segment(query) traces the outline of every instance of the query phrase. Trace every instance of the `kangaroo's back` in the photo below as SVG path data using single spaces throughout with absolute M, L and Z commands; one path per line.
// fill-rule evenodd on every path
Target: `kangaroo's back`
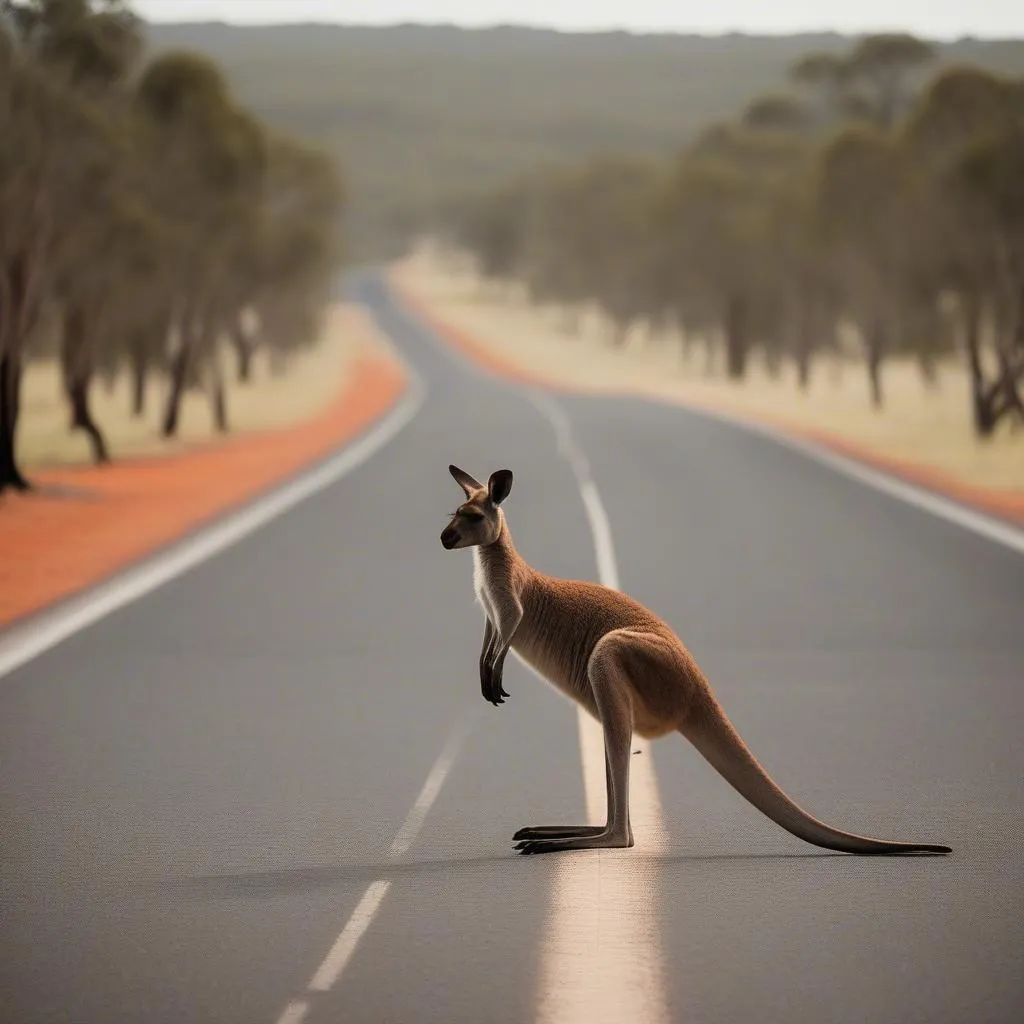
M 674 634 L 662 620 L 627 595 L 590 581 L 561 579 L 531 570 L 524 583 L 520 597 L 523 610 L 523 618 L 512 644 L 513 650 L 557 687 L 577 699 L 589 692 L 587 672 L 591 655 L 601 638 L 614 630 L 627 629 L 659 634 L 674 640 Z

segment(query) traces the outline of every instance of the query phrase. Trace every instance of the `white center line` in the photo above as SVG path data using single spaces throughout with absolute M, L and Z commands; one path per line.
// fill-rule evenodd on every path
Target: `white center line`
M 655 771 L 647 742 L 635 739 L 630 768 L 630 811 L 636 845 L 632 851 L 588 851 L 557 858 L 553 899 L 543 947 L 537 1021 L 543 1024 L 619 1024 L 628 1020 L 640 1024 L 665 1024 L 669 1021 L 661 937 L 654 914 L 651 880 L 636 868 L 635 853 L 657 854 L 665 848 L 665 833 Z M 561 408 L 547 396 L 536 392 L 528 397 L 554 427 L 560 451 L 574 471 L 591 529 L 600 583 L 619 590 L 619 577 L 609 519 L 591 475 L 588 461 L 573 439 L 569 420 Z M 581 709 L 576 712 L 588 818 L 597 825 L 606 818 L 606 789 L 603 735 L 599 723 Z
M 390 887 L 390 880 L 376 880 L 370 884 L 345 926 L 314 976 L 309 987 L 312 991 L 323 992 L 329 991 L 338 980 L 351 957 L 355 951 L 359 941 L 370 925 Z
M 390 879 L 375 879 L 367 888 L 329 951 L 315 973 L 308 987 L 307 994 L 327 992 L 335 986 L 355 952 L 360 941 L 374 920 L 391 886 Z M 389 861 L 396 861 L 406 853 L 417 836 L 453 765 L 470 726 L 470 715 L 464 715 L 453 730 L 445 746 L 432 766 L 417 798 L 390 845 L 387 856 Z M 301 1024 L 311 1007 L 307 998 L 300 998 L 290 1002 L 277 1020 L 277 1024 Z
M 309 1003 L 305 1000 L 294 1000 L 288 1004 L 285 1010 L 279 1018 L 277 1024 L 300 1024 L 304 1020 L 309 1008 Z

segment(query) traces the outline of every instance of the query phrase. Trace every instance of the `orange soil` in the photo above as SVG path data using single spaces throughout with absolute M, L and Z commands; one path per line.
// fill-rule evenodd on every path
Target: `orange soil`
M 1024 492 L 1002 492 L 970 485 L 950 475 L 931 468 L 895 459 L 831 433 L 812 429 L 777 417 L 758 416 L 762 422 L 769 423 L 794 435 L 802 436 L 838 453 L 955 499 L 964 504 L 1013 522 L 1024 524 Z M 441 336 L 474 361 L 498 375 L 535 386 L 568 390 L 566 386 L 525 370 L 499 355 L 465 331 L 440 321 L 421 300 L 393 284 L 405 302 Z
M 278 432 L 248 436 L 181 455 L 124 461 L 107 467 L 81 467 L 33 473 L 33 482 L 41 488 L 38 494 L 4 496 L 0 501 L 0 626 L 9 623 L 97 583 L 136 560 L 270 489 L 275 483 L 327 455 L 391 407 L 405 387 L 405 374 L 395 360 L 384 356 L 360 356 L 351 368 L 348 384 L 329 410 L 311 421 Z

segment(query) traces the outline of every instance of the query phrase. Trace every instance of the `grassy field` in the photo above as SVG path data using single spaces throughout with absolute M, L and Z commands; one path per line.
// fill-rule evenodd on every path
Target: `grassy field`
M 800 393 L 790 367 L 775 381 L 755 362 L 745 383 L 730 383 L 716 366 L 709 376 L 702 348 L 684 360 L 679 337 L 633 336 L 625 349 L 610 348 L 599 316 L 588 315 L 578 336 L 568 336 L 559 328 L 560 311 L 533 309 L 512 289 L 484 285 L 466 268 L 441 262 L 429 252 L 421 251 L 392 267 L 394 282 L 429 307 L 442 320 L 466 332 L 521 368 L 576 388 L 640 392 L 827 433 L 865 447 L 879 455 L 937 470 L 972 486 L 1008 492 L 1024 492 L 1024 431 L 1004 431 L 984 444 L 975 440 L 970 427 L 968 378 L 962 367 L 954 361 L 941 367 L 937 388 L 927 390 L 914 363 L 892 361 L 883 368 L 885 407 L 879 412 L 870 407 L 866 374 L 861 364 L 818 361 L 808 394 Z
M 361 309 L 338 303 L 325 313 L 319 344 L 292 357 L 283 376 L 272 377 L 265 352 L 255 355 L 251 380 L 244 385 L 236 382 L 232 354 L 225 351 L 223 359 L 231 431 L 227 438 L 284 428 L 313 417 L 327 408 L 343 388 L 355 356 L 368 349 L 379 349 L 381 344 Z M 159 425 L 167 389 L 166 380 L 152 379 L 144 417 L 135 420 L 131 415 L 131 382 L 127 374 L 118 378 L 111 392 L 100 381 L 93 385 L 93 413 L 109 443 L 113 459 L 166 454 L 187 450 L 224 438 L 214 432 L 209 399 L 203 392 L 189 393 L 183 404 L 179 438 L 169 441 L 160 438 Z M 25 469 L 90 463 L 90 450 L 84 433 L 68 430 L 68 409 L 62 394 L 59 367 L 52 359 L 31 364 L 25 373 L 18 448 Z

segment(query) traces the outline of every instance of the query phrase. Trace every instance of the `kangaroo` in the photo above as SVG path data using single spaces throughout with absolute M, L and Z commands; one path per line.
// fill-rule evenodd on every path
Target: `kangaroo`
M 650 740 L 680 732 L 745 799 L 791 834 L 818 847 L 855 854 L 951 854 L 947 846 L 881 840 L 841 831 L 817 819 L 795 804 L 766 773 L 730 722 L 692 656 L 674 632 L 660 617 L 620 591 L 592 582 L 555 578 L 535 570 L 515 550 L 502 505 L 512 489 L 513 475 L 507 468 L 492 473 L 486 486 L 452 464 L 449 471 L 466 496 L 439 537 L 445 550 L 473 548 L 475 594 L 485 613 L 484 639 L 478 665 L 483 698 L 498 707 L 509 695 L 503 687 L 503 667 L 510 648 L 565 696 L 577 702 L 601 723 L 604 737 L 608 818 L 604 826 L 543 826 L 522 828 L 514 834 L 515 848 L 524 854 L 634 846 L 628 799 L 631 741 L 634 732 Z

